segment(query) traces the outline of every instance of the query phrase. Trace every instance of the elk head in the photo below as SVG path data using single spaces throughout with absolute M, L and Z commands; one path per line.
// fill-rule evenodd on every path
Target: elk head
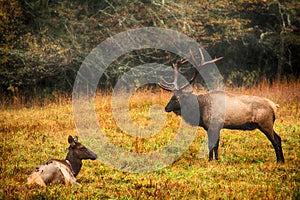
M 68 142 L 70 145 L 68 149 L 69 150 L 67 155 L 66 158 L 71 164 L 72 168 L 74 172 L 74 176 L 76 177 L 80 170 L 82 166 L 82 160 L 88 159 L 93 160 L 97 159 L 97 154 L 96 154 L 86 147 L 79 142 L 78 143 L 78 138 L 76 135 L 74 138 L 71 136 L 68 137 Z
M 68 149 L 69 149 L 69 153 L 67 154 L 70 154 L 78 159 L 82 160 L 84 159 L 88 159 L 95 160 L 97 157 L 97 155 L 89 149 L 83 145 L 79 142 L 78 143 L 78 138 L 76 135 L 74 138 L 71 136 L 69 136 L 68 139 L 68 141 L 70 145 Z

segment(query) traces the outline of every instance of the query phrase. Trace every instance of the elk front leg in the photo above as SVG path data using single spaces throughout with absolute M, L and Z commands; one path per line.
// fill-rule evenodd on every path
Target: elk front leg
M 214 148 L 213 149 L 215 155 L 215 159 L 218 160 L 219 159 L 218 154 L 218 153 L 219 141 L 220 141 L 219 138 Z
M 213 160 L 213 154 L 215 155 L 215 159 L 218 160 L 218 152 L 219 142 L 220 132 L 219 128 L 218 130 L 210 130 L 209 128 L 208 133 L 208 140 L 209 156 L 209 161 Z

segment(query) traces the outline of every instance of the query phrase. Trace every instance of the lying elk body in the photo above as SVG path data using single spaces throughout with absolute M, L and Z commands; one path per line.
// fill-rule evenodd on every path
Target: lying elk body
M 79 142 L 77 137 L 68 136 L 68 142 L 70 145 L 68 149 L 68 153 L 65 160 L 52 159 L 47 162 L 43 165 L 38 166 L 29 176 L 27 180 L 29 184 L 36 184 L 40 185 L 45 186 L 53 184 L 62 184 L 71 185 L 78 184 L 75 177 L 77 176 L 82 166 L 82 160 L 87 159 L 95 160 L 98 156 Z
M 222 128 L 244 130 L 251 130 L 258 129 L 263 132 L 273 145 L 276 154 L 277 162 L 285 163 L 281 145 L 281 138 L 276 133 L 273 128 L 275 117 L 275 112 L 278 106 L 270 100 L 265 98 L 254 96 L 230 94 L 223 91 L 214 91 L 204 94 L 197 95 L 193 94 L 191 90 L 186 91 L 186 89 L 196 78 L 198 74 L 197 69 L 192 79 L 186 84 L 178 88 L 177 82 L 178 70 L 187 60 L 178 62 L 175 66 L 170 57 L 170 64 L 174 71 L 174 83 L 168 83 L 163 79 L 159 84 L 160 87 L 166 90 L 175 92 L 165 109 L 166 112 L 173 112 L 177 115 L 181 115 L 186 122 L 194 126 L 202 126 L 207 132 L 208 136 L 209 156 L 209 160 L 212 160 L 214 155 L 216 160 L 218 160 L 218 151 L 220 131 Z M 179 104 L 185 105 L 185 112 L 190 113 L 196 112 L 194 107 L 184 104 L 192 97 L 197 99 L 199 106 L 199 120 L 192 119 L 192 115 L 182 115 L 181 111 L 183 107 Z M 199 49 L 201 60 L 200 64 L 197 64 L 193 55 L 190 51 L 191 61 L 198 67 L 202 67 L 207 64 L 216 62 L 222 58 L 220 58 L 209 61 L 204 61 L 204 57 L 201 49 Z

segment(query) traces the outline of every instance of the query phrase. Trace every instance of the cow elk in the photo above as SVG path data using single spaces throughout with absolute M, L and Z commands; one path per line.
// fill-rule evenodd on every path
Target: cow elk
M 178 61 L 176 65 L 173 64 L 172 59 L 170 54 L 170 64 L 174 72 L 174 80 L 171 84 L 163 79 L 158 84 L 162 89 L 173 92 L 174 94 L 165 108 L 165 112 L 173 112 L 177 115 L 180 115 L 188 123 L 193 126 L 201 126 L 207 131 L 208 137 L 209 160 L 213 160 L 213 154 L 218 161 L 218 151 L 220 130 L 224 128 L 228 129 L 247 130 L 251 130 L 258 129 L 263 132 L 273 145 L 278 163 L 284 163 L 284 158 L 281 143 L 281 138 L 276 133 L 273 128 L 275 117 L 275 112 L 278 106 L 278 105 L 266 98 L 255 96 L 231 94 L 223 91 L 211 91 L 205 94 L 195 95 L 189 87 L 190 85 L 196 78 L 199 73 L 197 69 L 196 69 L 193 77 L 186 83 L 179 87 L 178 82 L 178 78 L 179 68 L 184 64 L 190 61 L 199 69 L 207 65 L 215 62 L 223 58 L 214 59 L 209 61 L 205 61 L 201 48 L 199 48 L 201 59 L 199 65 L 196 61 L 191 51 L 190 52 L 190 59 L 182 61 Z M 199 106 L 193 106 L 188 100 L 196 97 Z M 199 107 L 199 115 L 193 115 L 192 113 L 196 112 Z M 186 114 L 182 113 L 183 109 Z
M 46 186 L 56 184 L 77 185 L 76 178 L 75 178 L 78 174 L 82 166 L 82 160 L 86 159 L 95 160 L 97 157 L 97 155 L 80 143 L 78 141 L 78 137 L 69 136 L 68 139 L 69 146 L 67 155 L 65 160 L 52 159 L 47 162 L 43 165 L 38 166 L 28 177 L 27 182 L 30 185 L 37 184 L 42 186 Z

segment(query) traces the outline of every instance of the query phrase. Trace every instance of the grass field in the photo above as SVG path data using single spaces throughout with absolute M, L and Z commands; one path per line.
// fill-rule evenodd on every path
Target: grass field
M 201 145 L 206 139 L 206 132 L 201 128 L 197 128 L 197 136 L 188 149 L 179 159 L 167 167 L 154 172 L 144 173 L 126 173 L 110 168 L 98 160 L 94 161 L 85 161 L 82 169 L 77 177 L 80 186 L 69 187 L 62 185 L 55 185 L 47 187 L 33 186 L 26 185 L 26 178 L 37 165 L 44 163 L 51 158 L 65 159 L 68 145 L 67 140 L 68 135 L 78 135 L 73 119 L 71 99 L 60 99 L 55 103 L 49 103 L 41 107 L 37 106 L 27 107 L 19 104 L 0 108 L 0 131 L 1 135 L 0 148 L 1 154 L 0 199 L 300 199 L 300 84 L 298 80 L 290 83 L 275 84 L 271 86 L 264 84 L 251 89 L 228 89 L 230 92 L 248 94 L 267 97 L 280 105 L 275 124 L 275 130 L 281 137 L 286 163 L 278 166 L 272 145 L 260 131 L 242 131 L 222 130 L 219 151 L 221 160 L 208 162 L 207 155 L 203 157 Z M 173 114 L 167 114 L 166 125 L 160 132 L 149 138 L 138 139 L 122 132 L 115 123 L 110 112 L 111 104 L 111 96 L 98 94 L 96 100 L 96 109 L 99 122 L 105 133 L 115 145 L 130 151 L 147 153 L 153 151 L 166 144 L 172 139 L 181 119 Z M 133 94 L 130 100 L 130 116 L 135 123 L 142 126 L 148 125 L 150 119 L 148 110 L 155 104 L 165 106 L 172 94 L 162 91 L 155 93 L 142 91 Z

